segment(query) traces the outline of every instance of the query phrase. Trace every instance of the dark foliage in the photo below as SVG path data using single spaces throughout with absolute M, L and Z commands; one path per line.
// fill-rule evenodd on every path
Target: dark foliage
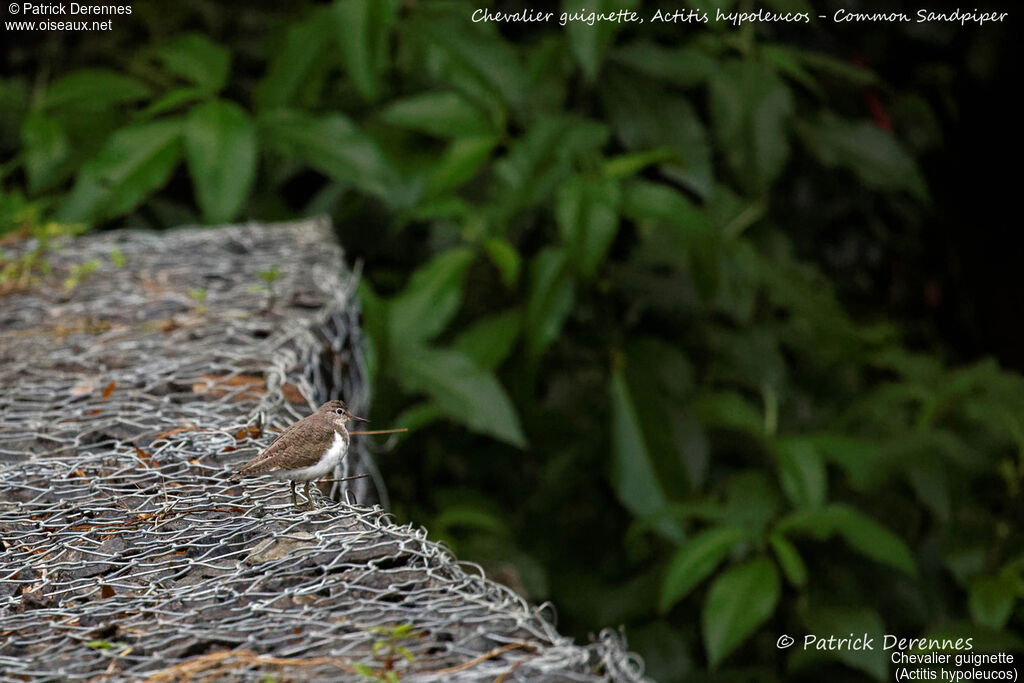
M 982 80 L 997 34 L 941 27 L 844 32 L 832 27 L 629 25 L 502 25 L 470 22 L 473 5 L 457 2 L 387 3 L 342 0 L 280 12 L 272 2 L 231 9 L 205 2 L 137 3 L 128 28 L 78 42 L 13 43 L 4 50 L 14 76 L 0 81 L 0 144 L 4 149 L 0 217 L 6 228 L 51 235 L 57 226 L 170 225 L 330 214 L 349 253 L 366 261 L 363 299 L 375 390 L 374 422 L 412 428 L 383 463 L 399 516 L 419 523 L 535 600 L 553 599 L 565 629 L 578 634 L 620 622 L 659 680 L 750 679 L 885 680 L 885 652 L 787 654 L 774 647 L 779 633 L 955 634 L 975 637 L 976 650 L 1021 648 L 1024 587 L 1020 518 L 1024 465 L 1024 382 L 992 361 L 952 362 L 929 320 L 944 284 L 919 271 L 933 223 L 948 226 L 948 195 L 935 196 L 919 162 L 929 158 L 944 189 L 947 135 L 959 119 L 954 97 L 962 61 Z M 41 264 L 8 263 L 5 280 L 46 277 Z

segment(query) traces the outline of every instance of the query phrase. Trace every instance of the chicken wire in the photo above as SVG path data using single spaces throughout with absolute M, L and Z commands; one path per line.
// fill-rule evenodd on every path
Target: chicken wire
M 232 483 L 231 468 L 255 455 L 283 428 L 327 398 L 343 397 L 357 415 L 366 409 L 368 399 L 352 273 L 346 270 L 327 224 L 309 222 L 277 226 L 238 226 L 213 230 L 177 230 L 159 235 L 127 231 L 80 238 L 45 255 L 52 273 L 35 286 L 0 299 L 0 680 L 240 680 L 577 681 L 642 680 L 642 666 L 615 631 L 606 630 L 584 646 L 558 634 L 549 615 L 427 539 L 426 530 L 396 524 L 385 514 L 386 495 L 364 438 L 358 438 L 334 477 L 368 473 L 366 478 L 313 489 L 321 507 L 310 512 L 292 507 L 287 485 L 261 478 Z M 59 280 L 85 262 L 97 267 L 68 289 Z

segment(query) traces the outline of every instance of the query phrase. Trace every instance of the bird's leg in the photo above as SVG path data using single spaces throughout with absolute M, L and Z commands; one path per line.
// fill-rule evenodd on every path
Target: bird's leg
M 309 507 L 311 510 L 316 509 L 311 495 L 310 488 L 311 481 L 307 481 L 305 484 L 305 494 L 309 503 Z
M 294 507 L 298 507 L 298 503 L 296 491 L 296 485 L 294 481 L 290 482 L 291 492 L 291 496 Z

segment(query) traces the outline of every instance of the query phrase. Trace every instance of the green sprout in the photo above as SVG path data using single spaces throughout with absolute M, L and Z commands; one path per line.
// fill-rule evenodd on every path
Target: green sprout
M 85 277 L 94 271 L 99 267 L 100 263 L 98 259 L 92 259 L 84 263 L 78 264 L 74 264 L 71 268 L 70 272 L 64 283 L 65 290 L 69 291 L 78 286 Z
M 28 202 L 18 194 L 5 194 L 0 191 L 0 233 L 12 232 L 19 237 L 32 238 L 36 243 L 25 252 L 17 256 L 0 253 L 0 295 L 23 290 L 39 282 L 41 278 L 51 274 L 52 269 L 46 257 L 56 239 L 81 234 L 87 227 L 83 225 L 42 220 L 42 208 L 40 204 Z M 84 264 L 77 273 L 72 270 L 72 277 L 77 276 L 72 285 L 93 269 Z
M 196 288 L 188 290 L 188 296 L 197 302 L 196 308 L 195 309 L 197 313 L 202 314 L 206 312 L 207 308 L 205 302 L 207 298 L 207 290 L 204 288 Z
M 401 642 L 423 637 L 425 632 L 413 632 L 414 624 L 408 623 L 392 627 L 379 626 L 370 628 L 369 632 L 380 637 L 374 641 L 371 651 L 375 662 L 375 666 L 357 663 L 352 666 L 360 676 L 369 680 L 396 683 L 400 680 L 400 673 L 394 668 L 400 657 L 410 663 L 415 663 L 415 656 Z
M 85 646 L 91 649 L 100 649 L 104 650 L 121 649 L 128 647 L 125 643 L 105 641 L 106 640 L 93 640 L 85 643 Z
M 270 270 L 262 271 L 258 274 L 266 283 L 267 288 L 272 287 L 273 283 L 281 276 L 281 272 L 278 266 L 275 264 Z
M 271 269 L 259 272 L 258 275 L 265 282 L 254 285 L 249 288 L 250 291 L 258 292 L 265 291 L 267 294 L 267 302 L 265 310 L 268 312 L 273 308 L 275 301 L 275 293 L 274 284 L 280 277 L 283 274 L 279 267 L 275 264 Z

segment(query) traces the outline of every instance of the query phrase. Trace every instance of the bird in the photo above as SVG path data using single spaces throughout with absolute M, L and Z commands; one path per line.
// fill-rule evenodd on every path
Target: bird
M 293 424 L 280 434 L 275 439 L 264 451 L 236 470 L 232 476 L 234 480 L 249 476 L 268 475 L 281 480 L 290 480 L 292 502 L 297 508 L 296 482 L 305 482 L 305 493 L 310 509 L 315 507 L 310 492 L 310 484 L 333 470 L 346 454 L 350 444 L 350 436 L 347 426 L 351 421 L 369 422 L 351 413 L 342 400 L 331 400 L 322 404 L 317 411 Z

